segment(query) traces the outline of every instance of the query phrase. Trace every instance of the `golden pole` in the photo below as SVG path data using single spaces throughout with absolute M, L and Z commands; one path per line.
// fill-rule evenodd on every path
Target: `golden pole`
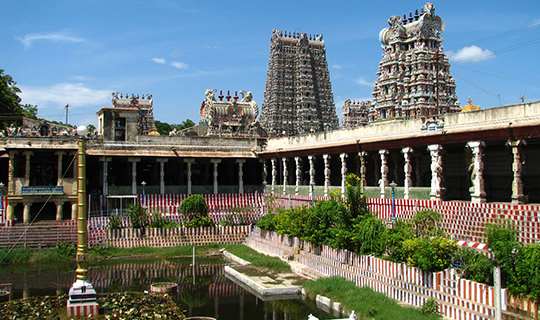
M 77 206 L 78 210 L 77 215 L 78 224 L 77 239 L 77 248 L 76 259 L 77 263 L 76 276 L 77 280 L 88 280 L 88 264 L 87 225 L 86 181 L 86 142 L 84 138 L 80 138 L 78 142 L 78 202 Z

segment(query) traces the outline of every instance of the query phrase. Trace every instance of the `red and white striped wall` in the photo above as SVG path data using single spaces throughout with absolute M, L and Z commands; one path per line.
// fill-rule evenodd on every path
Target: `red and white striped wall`
M 294 260 L 328 276 L 340 276 L 361 286 L 368 286 L 376 291 L 381 292 L 394 299 L 420 308 L 428 298 L 434 298 L 441 304 L 441 314 L 454 319 L 491 319 L 494 314 L 494 296 L 493 287 L 463 279 L 451 269 L 436 273 L 425 272 L 419 269 L 402 264 L 384 260 L 371 256 L 361 256 L 346 250 L 336 249 L 326 246 L 314 246 L 302 240 L 296 240 L 267 231 L 256 228 L 246 240 L 246 244 L 280 256 L 294 254 Z M 506 302 L 506 296 L 504 291 L 502 300 Z

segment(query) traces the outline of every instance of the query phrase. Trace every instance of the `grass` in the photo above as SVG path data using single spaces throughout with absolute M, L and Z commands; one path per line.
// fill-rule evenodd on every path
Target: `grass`
M 251 263 L 252 266 L 267 268 L 274 271 L 279 272 L 290 272 L 291 270 L 290 265 L 276 257 L 271 257 L 260 253 L 249 247 L 245 245 L 223 245 L 223 247 L 229 252 Z
M 346 310 L 354 310 L 360 319 L 395 320 L 418 319 L 434 320 L 441 318 L 436 314 L 425 314 L 418 308 L 401 306 L 394 300 L 381 293 L 376 292 L 369 288 L 365 287 L 359 288 L 352 282 L 340 277 L 323 278 L 303 284 L 307 294 L 310 298 L 314 299 L 317 294 L 328 297 L 334 301 L 339 301 Z

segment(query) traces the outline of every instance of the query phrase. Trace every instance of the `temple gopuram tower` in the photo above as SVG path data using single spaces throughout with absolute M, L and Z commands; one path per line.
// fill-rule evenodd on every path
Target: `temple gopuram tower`
M 331 130 L 338 128 L 338 118 L 336 113 L 325 51 L 325 45 L 321 35 L 309 36 L 305 33 L 289 33 L 274 29 L 271 40 L 269 66 L 267 74 L 266 86 L 261 115 L 259 121 L 270 137 L 277 136 L 286 136 Z
M 460 112 L 460 108 L 455 91 L 456 87 L 455 82 L 449 70 L 450 66 L 448 58 L 443 51 L 441 43 L 444 39 L 441 34 L 445 27 L 443 20 L 435 14 L 434 4 L 428 3 L 423 6 L 419 16 L 417 10 L 414 16 L 410 13 L 408 18 L 404 14 L 403 19 L 396 15 L 388 19 L 389 27 L 382 30 L 379 35 L 379 39 L 385 52 L 378 68 L 377 79 L 373 89 L 374 105 L 377 119 L 382 119 L 398 117 L 415 117 L 435 115 L 445 113 Z

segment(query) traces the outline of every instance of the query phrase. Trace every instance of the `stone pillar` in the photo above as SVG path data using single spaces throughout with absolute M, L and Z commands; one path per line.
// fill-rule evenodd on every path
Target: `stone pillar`
M 72 209 L 71 220 L 77 220 L 78 216 L 78 204 L 77 202 L 73 202 L 71 205 Z
M 380 198 L 384 199 L 385 197 L 385 189 L 388 184 L 388 174 L 387 155 L 389 154 L 389 150 L 384 149 L 379 150 L 381 164 L 380 168 L 381 172 L 381 177 L 379 181 L 380 191 Z
M 266 159 L 262 159 L 259 161 L 261 161 L 263 165 L 262 178 L 263 185 L 266 185 L 267 183 L 268 172 L 267 163 Z
M 132 194 L 135 195 L 137 194 L 137 162 L 141 161 L 140 160 L 140 158 L 128 158 L 128 161 L 132 163 Z
M 30 169 L 31 157 L 33 154 L 33 152 L 31 151 L 25 151 L 23 152 L 26 158 L 25 173 L 25 179 L 24 186 L 29 186 L 30 184 Z
M 367 161 L 366 159 L 368 155 L 368 151 L 361 151 L 358 153 L 360 160 L 360 178 L 362 190 L 367 186 Z
M 63 172 L 62 163 L 63 155 L 66 153 L 63 151 L 56 151 L 55 153 L 57 156 L 57 181 L 56 185 L 59 186 L 63 185 L 62 184 L 63 178 Z
M 247 161 L 244 159 L 239 159 L 235 161 L 238 163 L 238 170 L 239 188 L 239 193 L 242 194 L 244 193 L 244 189 L 243 174 L 243 164 Z
M 328 196 L 329 192 L 330 180 L 331 171 L 330 166 L 330 160 L 331 156 L 329 154 L 325 154 L 323 155 L 324 163 L 324 168 L 325 166 L 324 173 L 325 178 L 324 187 L 324 196 Z
M 195 159 L 189 158 L 188 158 L 183 160 L 187 163 L 187 192 L 188 194 L 192 194 L 192 167 L 191 169 L 192 163 L 195 163 Z
M 471 179 L 472 185 L 469 190 L 471 198 L 471 202 L 476 203 L 482 203 L 486 202 L 486 194 L 484 186 L 483 171 L 484 167 L 483 158 L 483 148 L 486 144 L 482 141 L 469 141 L 466 146 L 471 150 L 472 155 L 471 162 L 468 169 L 471 175 Z
M 6 214 L 6 219 L 9 221 L 13 221 L 15 220 L 15 216 L 14 211 L 15 213 L 15 206 L 9 203 L 8 202 Z
M 165 174 L 165 163 L 169 161 L 168 160 L 167 158 L 159 158 L 155 160 L 160 163 L 160 194 L 165 194 L 165 182 L 164 178 Z
M 218 165 L 221 161 L 221 159 L 211 159 L 211 163 L 215 164 L 214 165 L 214 171 L 213 192 L 214 194 L 218 194 Z
M 56 219 L 57 221 L 61 221 L 63 218 L 63 202 L 56 202 Z
M 9 162 L 8 167 L 9 165 L 8 172 L 8 182 L 7 187 L 8 185 L 8 189 L 7 191 L 8 195 L 13 195 L 15 190 L 15 163 L 16 159 L 15 158 L 18 153 L 17 151 L 9 151 Z
M 272 169 L 272 185 L 271 192 L 274 193 L 275 193 L 276 178 L 277 174 L 276 163 L 277 159 L 273 158 L 271 159 Z
M 348 154 L 346 153 L 341 153 L 340 155 L 342 167 L 341 165 L 341 169 L 342 178 L 341 185 L 341 193 L 342 197 L 345 197 L 346 193 L 346 179 L 348 170 L 347 169 L 347 165 L 346 161 Z
M 301 168 L 301 157 L 295 157 L 296 172 L 296 176 L 295 193 L 297 196 L 299 193 L 299 187 L 301 184 L 302 171 Z
M 32 219 L 31 214 L 31 210 L 32 202 L 24 202 L 23 217 L 23 222 L 26 224 L 30 223 Z
M 310 155 L 308 157 L 310 169 L 309 170 L 310 178 L 310 182 L 309 182 L 311 186 L 315 186 L 315 156 Z
M 284 157 L 283 159 L 282 157 L 283 169 L 283 194 L 286 194 L 286 190 L 288 174 L 288 168 L 287 166 L 288 158 Z
M 513 160 L 512 169 L 513 173 L 512 190 L 512 204 L 522 204 L 528 202 L 528 199 L 527 199 L 523 189 L 523 183 L 521 178 L 523 161 L 521 159 L 521 147 L 526 145 L 526 140 L 518 140 L 516 141 L 508 141 L 506 145 L 512 148 Z
M 413 150 L 413 155 L 415 162 L 414 168 L 414 172 L 416 177 L 416 187 L 421 187 L 423 186 L 421 166 L 421 160 L 422 154 L 419 152 L 414 152 Z
M 411 154 L 414 150 L 410 147 L 405 147 L 401 149 L 404 157 L 404 173 L 405 177 L 404 182 L 404 199 L 409 199 L 410 197 L 410 187 L 412 187 L 412 171 L 411 158 Z
M 443 164 L 441 152 L 443 146 L 436 144 L 434 145 L 428 145 L 427 149 L 429 150 L 431 158 L 431 171 L 432 175 L 430 196 L 431 200 L 442 200 L 441 184 L 443 175 Z
M 103 163 L 103 171 L 102 180 L 103 178 L 102 185 L 102 191 L 103 195 L 107 195 L 108 193 L 108 164 L 111 160 L 111 158 L 104 157 L 106 158 L 100 158 L 100 162 L 101 160 Z

